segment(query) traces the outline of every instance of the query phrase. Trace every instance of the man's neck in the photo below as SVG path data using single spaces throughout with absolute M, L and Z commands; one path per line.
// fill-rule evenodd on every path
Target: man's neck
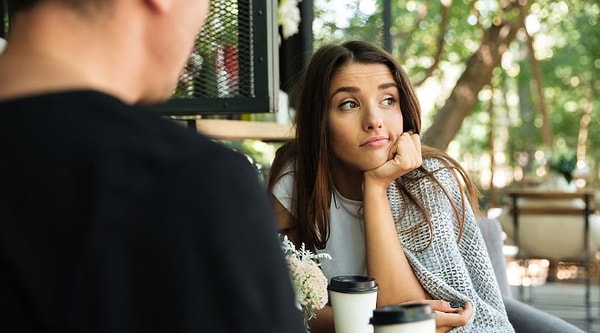
M 11 28 L 11 33 L 6 50 L 0 57 L 0 99 L 26 94 L 69 89 L 94 89 L 108 93 L 133 104 L 139 97 L 140 92 L 136 90 L 137 84 L 131 81 L 141 69 L 139 63 L 138 49 L 133 48 L 128 41 L 116 37 L 112 38 L 100 21 L 94 22 L 86 22 L 74 13 L 64 10 L 56 12 L 48 11 L 42 13 L 34 12 L 23 14 Z M 72 33 L 73 29 L 77 29 L 77 34 Z

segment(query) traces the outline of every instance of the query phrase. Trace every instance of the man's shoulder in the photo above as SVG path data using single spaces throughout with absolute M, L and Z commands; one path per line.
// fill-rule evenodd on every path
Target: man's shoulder
M 6 118 L 0 128 L 7 127 L 3 134 L 9 140 L 18 140 L 26 142 L 28 146 L 73 156 L 83 156 L 94 159 L 111 160 L 120 163 L 124 161 L 138 161 L 158 167 L 176 167 L 180 170 L 195 168 L 200 172 L 209 170 L 216 173 L 228 172 L 251 165 L 244 156 L 200 133 L 174 121 L 161 116 L 156 111 L 143 106 L 129 105 L 110 95 L 95 91 L 81 90 L 34 95 L 0 103 Z M 43 147 L 38 143 L 45 140 Z

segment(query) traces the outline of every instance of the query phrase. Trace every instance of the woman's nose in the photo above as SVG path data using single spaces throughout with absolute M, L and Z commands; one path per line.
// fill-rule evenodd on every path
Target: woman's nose
M 363 128 L 366 130 L 372 130 L 382 128 L 383 124 L 383 121 L 380 114 L 379 113 L 377 107 L 369 106 L 365 111 Z

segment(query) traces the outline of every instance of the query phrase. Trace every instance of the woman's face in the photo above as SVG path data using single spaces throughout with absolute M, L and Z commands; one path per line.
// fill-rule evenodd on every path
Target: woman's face
M 392 157 L 390 151 L 392 145 L 402 133 L 403 127 L 403 119 L 400 108 L 399 100 L 400 96 L 397 85 L 389 68 L 383 64 L 367 64 L 352 62 L 342 67 L 332 79 L 329 93 L 328 120 L 330 135 L 330 143 L 335 157 L 344 167 L 361 171 L 373 169 L 383 164 Z

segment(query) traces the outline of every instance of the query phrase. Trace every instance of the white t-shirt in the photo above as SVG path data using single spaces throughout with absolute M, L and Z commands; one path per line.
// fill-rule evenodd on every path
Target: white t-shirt
M 325 249 L 316 251 L 319 253 L 327 253 L 332 256 L 332 260 L 324 259 L 321 260 L 321 267 L 326 277 L 330 279 L 335 276 L 344 275 L 366 275 L 366 259 L 364 233 L 364 220 L 361 212 L 362 208 L 362 201 L 355 201 L 342 197 L 337 190 L 334 190 L 334 196 L 330 208 L 330 236 Z M 293 215 L 292 208 L 292 199 L 294 176 L 291 172 L 285 174 L 274 186 L 272 192 L 282 205 Z

